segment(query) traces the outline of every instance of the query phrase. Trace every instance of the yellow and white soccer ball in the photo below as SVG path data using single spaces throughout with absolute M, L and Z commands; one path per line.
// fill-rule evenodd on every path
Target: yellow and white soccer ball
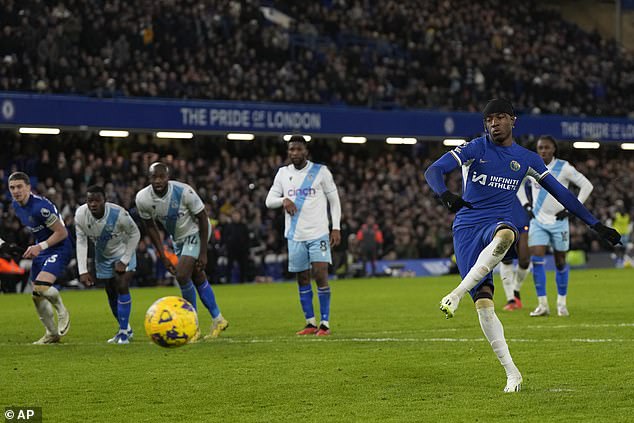
M 146 312 L 145 321 L 145 329 L 147 334 L 154 343 L 162 347 L 168 348 L 181 346 L 186 344 L 194 338 L 198 332 L 198 320 L 196 311 L 190 302 L 183 298 L 175 296 L 168 296 L 155 301 Z

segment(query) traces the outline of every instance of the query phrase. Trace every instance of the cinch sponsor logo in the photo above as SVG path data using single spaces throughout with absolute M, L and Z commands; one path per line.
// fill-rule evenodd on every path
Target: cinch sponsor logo
M 316 195 L 316 191 L 314 188 L 310 187 L 308 188 L 298 189 L 294 189 L 292 188 L 288 190 L 287 194 L 290 198 L 295 196 L 300 197 L 305 197 L 312 196 Z

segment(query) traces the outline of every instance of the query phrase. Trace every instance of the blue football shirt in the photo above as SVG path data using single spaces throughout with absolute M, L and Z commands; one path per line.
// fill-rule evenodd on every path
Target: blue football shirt
M 13 199 L 12 204 L 18 218 L 24 226 L 30 229 L 34 236 L 37 243 L 45 241 L 51 236 L 53 232 L 49 227 L 58 219 L 63 222 L 54 204 L 46 198 L 31 193 L 26 204 L 22 206 Z M 59 244 L 71 243 L 67 237 L 65 241 Z
M 499 146 L 494 143 L 486 136 L 482 136 L 454 149 L 450 153 L 462 167 L 463 179 L 463 198 L 473 205 L 473 209 L 465 208 L 459 210 L 454 221 L 454 229 L 463 226 L 474 226 L 495 221 L 513 221 L 513 205 L 521 182 L 526 175 L 532 176 L 538 181 L 548 174 L 548 170 L 539 155 L 515 143 L 509 146 Z

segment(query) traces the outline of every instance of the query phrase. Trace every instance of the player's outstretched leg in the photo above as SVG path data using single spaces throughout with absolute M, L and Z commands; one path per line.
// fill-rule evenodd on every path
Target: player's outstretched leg
M 46 330 L 45 335 L 33 343 L 40 345 L 44 344 L 50 344 L 59 342 L 61 338 L 58 333 L 58 328 L 54 320 L 54 312 L 51 303 L 37 291 L 33 291 L 32 297 L 36 310 L 40 319 Z
M 503 392 L 519 392 L 521 388 L 522 380 L 521 374 L 513 361 L 507 344 L 505 339 L 503 326 L 495 313 L 493 300 L 486 298 L 480 298 L 475 303 L 481 327 L 484 334 L 506 372 L 507 382 Z
M 454 316 L 459 303 L 463 296 L 477 285 L 484 277 L 488 275 L 497 264 L 502 260 L 513 243 L 515 239 L 515 234 L 510 228 L 502 228 L 497 231 L 492 241 L 482 250 L 473 266 L 469 271 L 460 284 L 449 294 L 442 299 L 440 303 L 440 310 L 445 313 L 447 319 Z

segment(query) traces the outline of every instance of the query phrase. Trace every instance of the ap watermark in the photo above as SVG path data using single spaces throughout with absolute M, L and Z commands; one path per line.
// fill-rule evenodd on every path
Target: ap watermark
M 5 419 L 5 423 L 14 422 L 33 422 L 42 423 L 42 408 L 40 407 L 14 406 L 9 407 L 5 407 L 4 414 Z

